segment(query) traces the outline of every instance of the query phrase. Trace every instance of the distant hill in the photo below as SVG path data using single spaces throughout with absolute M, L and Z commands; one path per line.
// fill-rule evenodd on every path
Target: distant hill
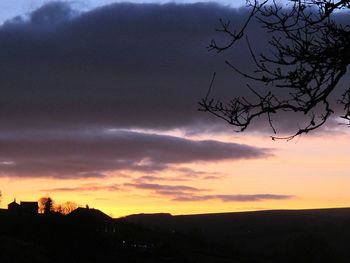
M 25 263 L 30 262 L 53 263 L 95 263 L 125 262 L 140 263 L 268 263 L 274 262 L 293 263 L 297 262 L 314 263 L 348 263 L 350 258 L 350 208 L 303 210 L 277 210 L 250 212 L 187 215 L 173 216 L 167 213 L 131 215 L 120 219 L 113 219 L 97 209 L 79 208 L 66 216 L 56 213 L 46 215 L 14 214 L 0 209 L 0 245 L 3 249 L 0 255 L 0 263 Z
M 63 215 L 58 213 L 46 214 L 23 214 L 13 213 L 4 210 L 0 215 L 0 248 L 1 246 L 0 263 L 26 263 L 30 262 L 47 263 L 104 263 L 119 262 L 142 263 L 196 263 L 199 258 L 201 263 L 237 263 L 235 256 L 223 254 L 220 248 L 216 246 L 209 247 L 205 240 L 193 240 L 185 235 L 163 231 L 157 231 L 120 219 L 113 219 L 97 209 L 79 208 L 68 215 Z
M 200 236 L 210 242 L 222 245 L 251 262 L 282 262 L 347 262 L 350 257 L 350 250 L 348 246 L 350 242 L 350 208 L 336 208 L 334 209 L 290 210 L 274 210 L 264 211 L 205 214 L 172 216 L 168 214 L 148 214 L 133 215 L 125 217 L 125 221 L 139 224 L 154 230 L 158 229 Z M 305 258 L 305 261 L 300 261 L 300 258 Z
M 174 226 L 186 228 L 186 225 L 190 226 L 204 227 L 206 231 L 210 231 L 211 228 L 215 228 L 215 234 L 222 226 L 227 231 L 226 227 L 228 223 L 229 225 L 240 226 L 244 225 L 251 226 L 251 224 L 267 225 L 272 224 L 275 226 L 279 225 L 284 226 L 291 224 L 308 223 L 312 224 L 338 221 L 350 219 L 350 208 L 327 208 L 325 209 L 286 210 L 272 210 L 258 211 L 240 212 L 218 213 L 205 214 L 179 215 L 173 216 L 168 213 L 144 214 L 135 214 L 123 217 L 126 221 L 145 225 L 151 227 L 165 227 Z
M 275 227 L 285 227 L 289 225 L 296 225 L 300 224 L 304 226 L 328 223 L 341 222 L 345 220 L 350 220 L 350 208 L 327 208 L 325 209 L 286 210 L 272 210 L 258 211 L 240 212 L 218 213 L 205 214 L 179 215 L 174 216 L 168 213 L 146 214 L 135 214 L 123 217 L 124 220 L 153 228 L 160 228 L 176 227 L 184 230 L 192 227 L 203 228 L 202 230 L 213 234 L 227 233 L 227 225 L 236 228 L 246 227 L 250 228 L 258 226 L 265 226 L 272 225 Z

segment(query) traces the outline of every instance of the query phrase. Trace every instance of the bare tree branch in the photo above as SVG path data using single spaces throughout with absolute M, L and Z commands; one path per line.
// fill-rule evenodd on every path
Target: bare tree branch
M 256 19 L 260 24 L 262 29 L 270 33 L 271 37 L 268 43 L 272 52 L 268 54 L 255 54 L 247 35 L 245 39 L 256 69 L 251 73 L 246 73 L 228 61 L 225 62 L 233 71 L 246 78 L 270 88 L 270 90 L 264 94 L 256 88 L 248 87 L 255 99 L 249 100 L 244 97 L 235 97 L 226 103 L 210 98 L 214 77 L 211 83 L 206 97 L 199 102 L 200 110 L 209 112 L 243 131 L 259 116 L 266 115 L 270 126 L 274 134 L 278 133 L 273 124 L 273 115 L 282 112 L 302 113 L 308 119 L 307 123 L 300 127 L 294 134 L 284 137 L 272 136 L 272 139 L 281 139 L 290 140 L 299 135 L 308 133 L 322 126 L 334 112 L 330 105 L 330 96 L 347 72 L 347 67 L 350 63 L 350 25 L 343 25 L 337 22 L 334 16 L 337 11 L 343 10 L 350 11 L 350 0 L 333 1 L 327 0 L 290 0 L 292 6 L 288 8 L 283 8 L 274 1 L 265 1 L 260 5 L 257 0 L 252 4 L 248 2 L 251 11 L 242 28 L 237 31 L 231 31 L 229 22 L 224 23 L 220 20 L 221 28 L 216 30 L 228 36 L 230 40 L 228 44 L 219 47 L 213 40 L 207 49 L 221 52 L 230 48 L 239 40 L 241 40 L 252 20 Z M 345 113 L 340 117 L 350 121 L 350 89 L 346 89 L 338 103 L 343 104 Z M 284 96 L 278 95 L 278 89 L 285 89 Z

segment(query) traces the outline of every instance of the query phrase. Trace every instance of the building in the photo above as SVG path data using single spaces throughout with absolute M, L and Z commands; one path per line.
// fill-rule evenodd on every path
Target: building
M 19 205 L 16 201 L 16 199 L 14 199 L 14 201 L 8 204 L 8 210 L 9 212 L 19 214 L 34 215 L 38 214 L 38 202 L 23 202 L 21 201 Z
M 8 211 L 11 212 L 17 212 L 15 213 L 19 212 L 20 208 L 20 204 L 17 203 L 15 198 L 14 201 L 8 204 Z
M 22 213 L 29 214 L 38 214 L 38 202 L 22 202 L 21 200 L 20 205 L 21 209 L 20 207 Z

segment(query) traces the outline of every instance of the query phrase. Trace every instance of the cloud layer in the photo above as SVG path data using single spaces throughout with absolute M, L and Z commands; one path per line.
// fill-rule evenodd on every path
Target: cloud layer
M 129 183 L 124 185 L 125 186 L 143 190 L 148 190 L 159 196 L 167 197 L 174 201 L 190 202 L 199 201 L 219 200 L 223 202 L 258 202 L 268 200 L 285 200 L 294 198 L 296 197 L 291 195 L 269 194 L 250 194 L 246 195 L 238 194 L 225 194 L 227 195 L 219 194 L 204 194 L 211 189 L 199 189 L 195 187 L 188 186 L 182 185 L 172 185 L 141 183 Z
M 106 172 L 117 171 L 134 171 L 148 173 L 170 169 L 186 174 L 192 172 L 189 176 L 193 176 L 196 172 L 189 169 L 181 169 L 173 168 L 174 165 L 198 162 L 263 158 L 271 156 L 271 150 L 240 144 L 206 140 L 197 141 L 178 137 L 119 130 L 104 130 L 106 131 L 60 133 L 55 134 L 40 132 L 39 134 L 33 133 L 24 133 L 12 134 L 0 133 L 0 175 L 5 176 L 23 176 L 72 178 L 87 177 L 103 177 Z
M 212 124 L 208 115 L 197 112 L 197 101 L 205 94 L 211 73 L 220 65 L 224 67 L 222 60 L 205 50 L 219 17 L 224 16 L 232 16 L 236 11 L 211 4 L 183 5 L 169 4 L 165 5 L 115 4 L 78 15 L 65 3 L 51 3 L 33 12 L 28 20 L 17 19 L 7 23 L 0 28 L 0 56 L 2 60 L 0 82 L 2 93 L 0 100 L 2 114 L 0 120 L 4 127 L 51 126 L 100 125 L 115 126 L 121 128 L 150 128 L 169 129 L 194 125 L 201 122 Z
M 15 18 L 0 28 L 0 84 L 2 93 L 0 99 L 1 110 L 0 121 L 3 128 L 22 129 L 29 127 L 74 127 L 78 125 L 91 126 L 111 126 L 121 128 L 140 128 L 163 129 L 184 128 L 189 131 L 220 130 L 223 124 L 211 116 L 197 111 L 197 103 L 206 93 L 213 71 L 218 71 L 218 75 L 213 92 L 214 97 L 228 99 L 232 96 L 242 95 L 248 96 L 245 80 L 234 74 L 223 64 L 226 58 L 248 70 L 252 64 L 245 42 L 238 45 L 239 52 L 216 54 L 207 52 L 206 47 L 213 37 L 226 41 L 214 32 L 219 18 L 230 19 L 232 25 L 239 27 L 244 21 L 247 10 L 227 8 L 213 3 L 184 5 L 168 4 L 163 5 L 151 4 L 115 4 L 103 7 L 81 14 L 71 9 L 67 3 L 52 2 L 32 12 L 28 19 Z M 268 38 L 254 22 L 249 29 L 251 40 L 258 52 L 267 48 L 260 40 Z M 281 129 L 294 129 L 291 120 L 297 117 L 290 116 L 281 120 Z M 255 129 L 260 131 L 266 124 L 266 120 L 259 120 Z
M 177 196 L 172 199 L 175 201 L 201 201 L 216 200 L 220 200 L 224 202 L 257 202 L 269 200 L 286 200 L 295 198 L 295 196 L 289 195 L 264 194 L 253 194 L 251 195 L 198 195 L 189 195 Z
M 148 191 L 150 196 L 156 195 L 158 197 L 167 198 L 173 201 L 186 202 L 194 202 L 216 200 L 224 202 L 259 202 L 269 200 L 286 200 L 296 198 L 292 195 L 270 194 L 208 194 L 204 194 L 211 189 L 200 189 L 192 186 L 182 185 L 172 185 L 152 183 L 137 182 L 135 183 L 126 183 L 122 185 L 113 184 L 109 185 L 84 185 L 73 187 L 66 187 L 46 189 L 41 190 L 45 192 L 63 192 L 108 191 L 122 191 L 126 192 L 135 189 Z

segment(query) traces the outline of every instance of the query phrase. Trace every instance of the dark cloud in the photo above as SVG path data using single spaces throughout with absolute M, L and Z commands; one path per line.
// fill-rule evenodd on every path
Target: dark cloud
M 159 176 L 151 175 L 147 175 L 145 176 L 141 176 L 135 179 L 135 182 L 146 182 L 163 181 L 188 181 L 189 179 L 189 178 L 177 176 L 171 176 L 173 177 L 165 176 Z
M 217 199 L 222 201 L 225 202 L 248 202 L 272 200 L 285 200 L 295 198 L 295 196 L 289 195 L 264 194 L 253 194 L 251 195 L 204 195 L 200 196 L 196 195 L 180 195 L 173 198 L 174 201 L 202 201 L 213 200 Z
M 203 191 L 203 190 L 193 187 L 182 185 L 163 185 L 159 184 L 141 183 L 127 183 L 126 186 L 132 187 L 138 189 L 150 190 L 154 190 L 157 193 L 162 193 L 166 192 L 171 193 L 182 192 L 180 193 L 189 192 L 196 192 Z
M 212 38 L 216 36 L 223 41 L 228 41 L 213 31 L 218 25 L 218 18 L 229 19 L 234 27 L 243 24 L 247 9 L 234 9 L 211 3 L 182 5 L 172 4 L 159 5 L 155 4 L 114 4 L 80 14 L 71 9 L 67 3 L 58 2 L 48 4 L 36 10 L 26 19 L 17 18 L 6 23 L 0 29 L 0 80 L 1 92 L 0 103 L 1 107 L 0 122 L 3 128 L 20 129 L 31 127 L 74 127 L 78 125 L 93 126 L 105 126 L 161 129 L 186 128 L 188 132 L 221 131 L 231 131 L 231 127 L 222 130 L 223 124 L 213 117 L 197 111 L 197 103 L 206 92 L 213 71 L 217 71 L 218 75 L 213 92 L 214 97 L 227 99 L 234 95 L 248 95 L 246 91 L 245 80 L 234 74 L 224 65 L 224 60 L 228 59 L 234 63 L 240 63 L 243 68 L 249 70 L 252 63 L 244 41 L 237 46 L 240 52 L 217 54 L 207 52 L 206 47 Z M 252 44 L 257 48 L 257 52 L 267 49 L 262 40 L 268 37 L 253 23 L 249 29 Z M 282 122 L 287 118 L 282 118 L 281 127 L 291 127 L 291 115 L 287 122 Z M 257 125 L 254 130 L 260 130 L 265 126 Z
M 70 7 L 67 3 L 59 2 L 48 2 L 48 3 L 39 8 L 31 13 L 30 16 L 30 23 L 33 24 L 41 26 L 52 26 L 61 24 L 66 22 L 73 18 L 74 16 L 78 15 L 77 12 L 70 8 Z
M 236 195 L 218 195 L 212 194 L 208 195 L 198 194 L 201 192 L 209 191 L 209 189 L 199 189 L 194 187 L 182 185 L 167 185 L 161 184 L 139 183 L 128 183 L 124 186 L 145 190 L 151 190 L 153 194 L 167 197 L 174 201 L 182 201 L 186 202 L 191 201 L 198 201 L 219 200 L 225 202 L 255 202 L 269 200 L 285 200 L 294 198 L 296 197 L 291 195 L 269 194 L 252 194 L 246 195 L 242 194 Z
M 209 42 L 219 17 L 235 16 L 237 11 L 212 4 L 179 5 L 171 4 L 162 5 L 150 4 L 116 4 L 97 9 L 78 16 L 64 3 L 53 3 L 32 12 L 28 20 L 9 22 L 0 28 L 0 43 L 1 71 L 0 82 L 2 93 L 0 99 L 1 111 L 0 120 L 3 127 L 54 126 L 101 125 L 127 128 L 132 127 L 166 129 L 191 126 L 204 122 L 213 123 L 208 115 L 198 112 L 197 102 L 205 92 L 212 72 L 220 65 L 225 68 L 222 59 L 206 51 L 206 46 Z
M 206 191 L 208 190 L 206 189 L 200 189 L 192 186 L 182 185 L 170 185 L 151 183 L 140 182 L 138 183 L 128 183 L 124 184 L 124 186 L 129 187 L 136 189 L 147 190 L 151 191 L 151 193 L 156 195 L 159 196 L 164 196 L 169 197 L 174 200 L 177 200 L 177 198 L 194 196 L 194 194 L 199 192 Z
M 63 187 L 57 188 L 43 189 L 40 191 L 45 192 L 82 192 L 89 191 L 87 192 L 100 191 L 116 191 L 120 190 L 120 186 L 116 184 L 111 184 L 113 185 L 87 185 L 72 187 Z
M 205 176 L 201 179 L 208 180 L 213 180 L 222 179 L 223 177 L 224 176 L 216 175 L 207 175 L 209 176 Z
M 177 169 L 184 170 L 173 166 L 184 163 L 263 158 L 271 156 L 271 150 L 233 143 L 226 143 L 210 140 L 197 141 L 178 137 L 118 130 L 110 130 L 90 132 L 78 131 L 54 134 L 41 132 L 37 133 L 0 133 L 0 175 L 5 176 L 33 176 L 40 177 L 44 176 L 65 178 L 74 177 L 103 177 L 108 171 L 121 171 L 155 172 L 167 169 Z M 190 170 L 185 169 L 188 173 Z
M 0 45 L 1 71 L 0 82 L 2 93 L 0 100 L 1 110 L 0 121 L 4 127 L 23 129 L 29 127 L 75 127 L 82 124 L 86 127 L 99 126 L 111 126 L 121 128 L 140 128 L 163 129 L 184 128 L 188 133 L 219 132 L 232 132 L 232 128 L 208 114 L 198 111 L 198 102 L 206 93 L 213 70 L 219 73 L 214 86 L 213 97 L 227 99 L 234 95 L 247 95 L 245 81 L 230 70 L 224 63 L 225 59 L 241 63 L 243 67 L 248 69 L 251 62 L 245 42 L 238 45 L 240 52 L 217 54 L 207 51 L 206 47 L 213 37 L 223 38 L 215 33 L 219 18 L 230 19 L 233 25 L 241 25 L 247 10 L 224 7 L 216 4 L 191 4 L 187 5 L 167 4 L 163 5 L 151 4 L 114 4 L 81 14 L 72 10 L 68 4 L 60 2 L 47 4 L 32 13 L 27 20 L 19 20 L 8 22 L 0 28 Z M 252 43 L 258 43 L 258 51 L 267 47 L 260 42 L 267 37 L 253 24 L 250 29 Z M 283 122 L 281 126 L 290 128 L 290 117 L 287 123 Z M 254 130 L 260 130 L 266 125 L 257 125 Z M 265 119 L 260 122 L 266 124 Z
M 179 175 L 182 175 L 187 178 L 202 178 L 210 176 L 217 176 L 217 173 L 213 172 L 207 172 L 199 170 L 196 170 L 184 167 L 178 167 L 180 168 L 175 168 L 172 170 L 181 174 Z
M 209 191 L 209 189 L 200 189 L 195 187 L 184 185 L 170 185 L 151 183 L 140 182 L 138 183 L 126 183 L 122 185 L 115 184 L 105 185 L 93 185 L 95 184 L 82 185 L 74 187 L 63 187 L 46 189 L 40 190 L 44 192 L 79 192 L 114 191 L 126 191 L 131 188 L 132 189 L 149 190 L 152 194 L 169 198 L 174 201 L 191 202 L 199 201 L 218 200 L 225 202 L 257 202 L 269 200 L 286 200 L 296 198 L 292 195 L 268 194 L 250 194 L 246 195 L 242 194 L 236 195 L 220 195 L 215 194 L 207 195 L 199 194 L 203 192 Z M 151 180 L 153 178 L 147 178 Z M 158 180 L 161 178 L 155 178 Z
M 168 167 L 167 171 L 168 170 L 172 172 L 175 172 L 175 175 L 165 175 L 163 174 L 162 176 L 158 175 L 148 175 L 140 176 L 134 179 L 136 183 L 137 182 L 145 182 L 166 181 L 180 181 L 201 180 L 205 180 L 222 179 L 223 175 L 219 173 L 199 171 L 188 168 L 182 167 Z

